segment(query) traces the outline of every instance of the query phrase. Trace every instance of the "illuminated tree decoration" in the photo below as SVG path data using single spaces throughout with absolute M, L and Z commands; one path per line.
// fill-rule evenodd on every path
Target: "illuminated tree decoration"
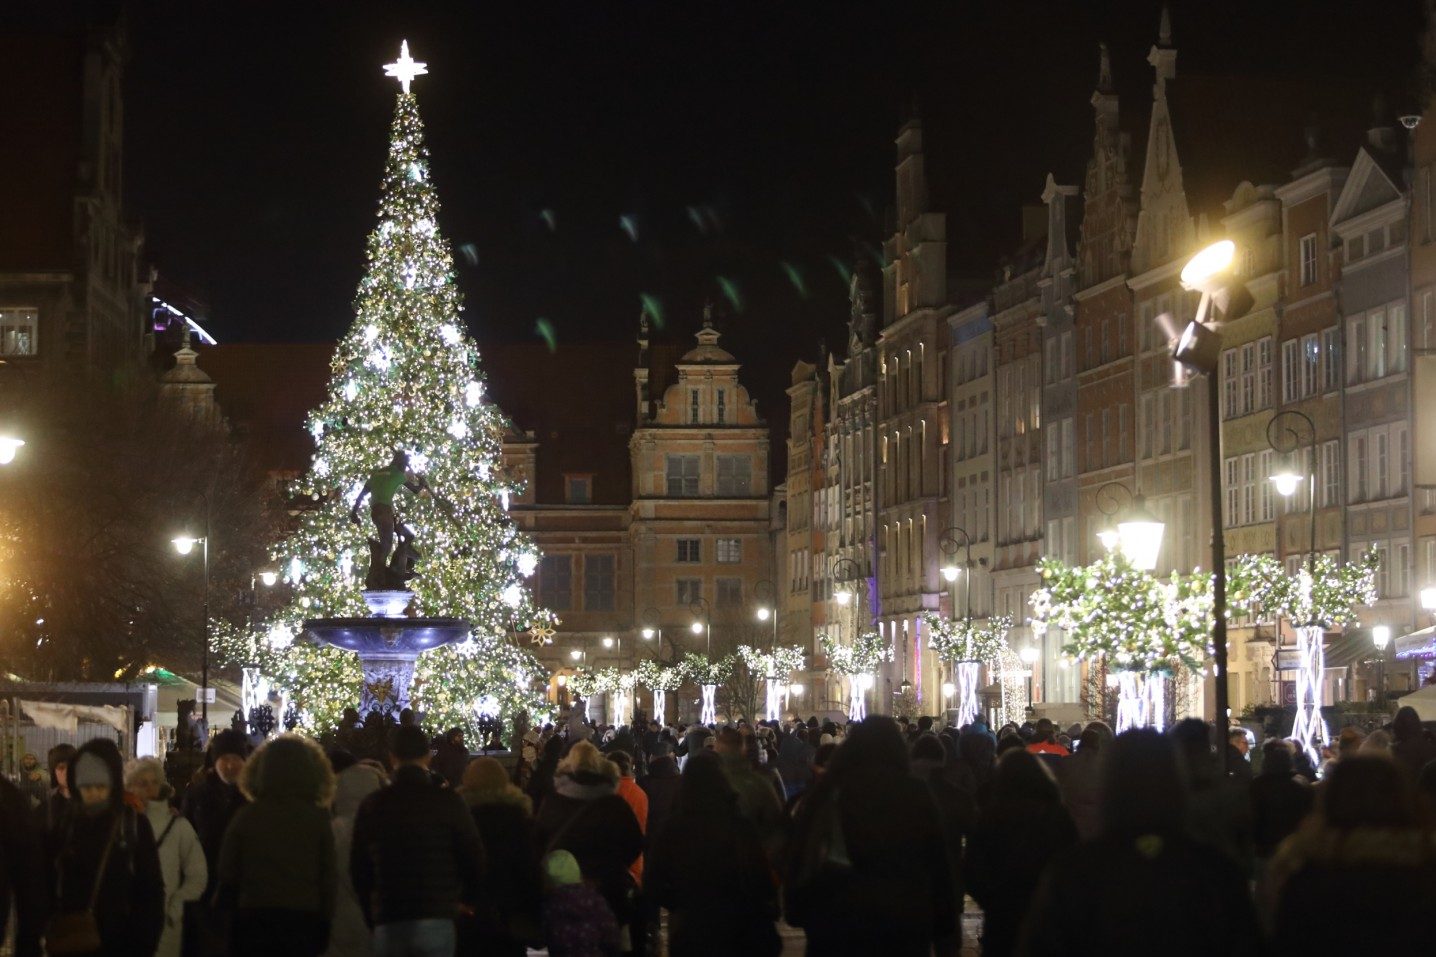
M 1319 555 L 1311 565 L 1303 564 L 1296 577 L 1290 576 L 1275 557 L 1268 555 L 1242 555 L 1234 563 L 1228 578 L 1232 611 L 1268 621 L 1284 616 L 1293 624 L 1297 638 L 1298 662 L 1296 686 L 1297 704 L 1292 736 L 1319 765 L 1319 746 L 1330 742 L 1329 730 L 1320 714 L 1326 628 L 1354 623 L 1357 607 L 1376 602 L 1375 574 L 1379 566 L 1379 553 L 1372 549 L 1357 560 L 1338 565 L 1330 556 Z
M 848 715 L 850 721 L 859 721 L 866 717 L 866 693 L 872 686 L 874 681 L 873 674 L 883 662 L 892 661 L 894 657 L 892 646 L 876 630 L 858 633 L 852 645 L 843 645 L 838 640 L 825 635 L 819 635 L 820 648 L 828 661 L 830 670 L 849 679 L 849 704 Z
M 524 583 L 538 562 L 538 551 L 509 521 L 506 502 L 517 486 L 501 469 L 501 444 L 505 423 L 498 409 L 486 400 L 478 350 L 466 333 L 450 250 L 438 227 L 438 201 L 432 185 L 416 97 L 405 91 L 398 95 L 377 220 L 367 243 L 367 267 L 355 299 L 356 321 L 335 349 L 327 399 L 308 419 L 316 444 L 311 470 L 294 491 L 315 506 L 300 515 L 298 529 L 271 556 L 285 572 L 291 599 L 254 633 L 223 635 L 220 649 L 230 664 L 254 663 L 298 705 L 302 725 L 312 731 L 336 726 L 342 709 L 360 701 L 360 668 L 356 655 L 301 639 L 304 618 L 367 615 L 359 572 L 367 555 L 368 523 L 351 524 L 349 508 L 370 472 L 386 464 L 397 449 L 409 452 L 411 470 L 426 477 L 436 494 L 400 495 L 395 502 L 400 519 L 412 529 L 421 555 L 412 587 L 416 615 L 461 617 L 474 624 L 470 640 L 425 653 L 418 660 L 413 691 L 415 706 L 434 727 L 462 726 L 475 733 L 479 704 L 507 716 L 544 711 L 544 701 L 532 684 L 544 670 L 510 635 L 553 626 L 553 616 L 536 608 Z
M 1007 646 L 1006 637 L 1012 626 L 1012 618 L 1005 616 L 995 616 L 984 622 L 976 623 L 944 617 L 933 611 L 927 611 L 920 616 L 929 636 L 929 645 L 939 659 L 952 664 L 957 692 L 957 723 L 959 727 L 972 723 L 979 714 L 978 689 L 982 666 L 998 662 Z
M 765 720 L 781 720 L 789 675 L 803 666 L 805 656 L 801 648 L 790 646 L 779 646 L 768 652 L 746 645 L 741 645 L 738 650 L 738 656 L 745 663 L 752 674 L 764 676 L 766 684 Z
M 649 689 L 652 695 L 652 718 L 662 723 L 665 719 L 667 693 L 678 689 L 682 684 L 684 677 L 682 668 L 665 665 L 650 658 L 639 662 L 635 670 L 635 677 L 638 683 Z
M 690 652 L 684 656 L 680 666 L 687 678 L 700 686 L 702 704 L 699 722 L 705 725 L 715 724 L 717 720 L 716 707 L 716 693 L 718 686 L 731 676 L 736 663 L 734 656 L 730 655 L 711 661 L 705 654 Z
M 1087 566 L 1069 566 L 1056 559 L 1043 559 L 1037 564 L 1041 585 L 1031 598 L 1035 628 L 1059 627 L 1068 639 L 1062 652 L 1079 659 L 1104 659 L 1109 673 L 1129 673 L 1135 676 L 1119 685 L 1118 731 L 1148 723 L 1160 724 L 1165 710 L 1152 704 L 1165 700 L 1165 685 L 1180 663 L 1199 670 L 1210 653 L 1211 579 L 1198 571 L 1188 575 L 1175 573 L 1165 581 L 1135 567 L 1116 549 Z

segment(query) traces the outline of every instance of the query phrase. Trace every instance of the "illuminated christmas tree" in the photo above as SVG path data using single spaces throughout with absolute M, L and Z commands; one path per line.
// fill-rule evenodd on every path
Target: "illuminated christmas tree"
M 354 324 L 335 349 L 327 400 L 308 418 L 317 445 L 309 473 L 294 490 L 315 504 L 300 516 L 298 529 L 272 553 L 290 591 L 286 605 L 251 633 L 226 635 L 222 649 L 233 664 L 252 658 L 266 678 L 298 705 L 302 725 L 315 731 L 335 727 L 343 708 L 359 703 L 361 678 L 357 656 L 301 637 L 305 618 L 369 615 L 362 593 L 373 528 L 365 514 L 356 523 L 350 510 L 367 478 L 401 450 L 428 487 L 414 495 L 401 488 L 393 502 L 399 522 L 411 530 L 418 553 L 411 614 L 464 618 L 474 625 L 470 640 L 422 654 L 416 668 L 412 700 L 431 727 L 475 727 L 480 714 L 507 716 L 544 711 L 541 665 L 510 636 L 553 624 L 552 616 L 535 608 L 525 581 L 538 565 L 538 549 L 516 530 L 507 513 L 509 497 L 518 489 L 501 468 L 502 414 L 486 397 L 478 350 L 465 332 L 451 252 L 438 227 L 438 202 L 430 176 L 417 102 L 408 83 L 426 70 L 409 57 L 406 43 L 399 62 L 386 68 L 400 83 L 376 226 L 367 245 L 368 267 L 357 292 Z

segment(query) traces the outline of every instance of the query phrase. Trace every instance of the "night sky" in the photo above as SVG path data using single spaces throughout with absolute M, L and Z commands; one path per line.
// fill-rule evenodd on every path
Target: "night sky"
M 145 224 L 151 258 L 164 275 L 210 302 L 210 327 L 222 342 L 332 340 L 345 330 L 377 199 L 396 84 L 381 73 L 404 37 L 431 74 L 415 80 L 443 210 L 441 226 L 455 247 L 471 330 L 483 341 L 531 338 L 541 317 L 563 342 L 632 337 L 643 293 L 657 298 L 669 328 L 691 334 L 705 298 L 728 304 L 718 277 L 729 279 L 742 304 L 723 325 L 769 420 L 787 415 L 778 403 L 793 361 L 845 341 L 846 287 L 830 257 L 849 261 L 856 243 L 877 253 L 893 191 L 893 136 L 915 95 L 926 123 L 930 183 L 963 271 L 985 278 L 1017 238 L 1020 205 L 1037 201 L 1047 172 L 1078 183 L 1090 146 L 1097 40 L 1108 40 L 1125 111 L 1150 103 L 1151 70 L 1143 60 L 1156 35 L 1159 2 L 993 0 L 943 3 L 631 2 L 349 2 L 227 3 L 176 0 L 135 4 L 130 17 L 133 55 L 127 81 L 129 210 Z M 1410 112 L 1421 16 L 1419 1 L 1190 0 L 1172 5 L 1178 72 L 1346 76 L 1357 89 L 1385 92 L 1396 113 Z

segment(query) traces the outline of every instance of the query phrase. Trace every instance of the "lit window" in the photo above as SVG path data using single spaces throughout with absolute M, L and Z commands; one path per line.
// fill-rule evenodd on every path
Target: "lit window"
M 38 354 L 38 309 L 23 307 L 0 307 L 0 354 L 7 356 L 26 356 Z

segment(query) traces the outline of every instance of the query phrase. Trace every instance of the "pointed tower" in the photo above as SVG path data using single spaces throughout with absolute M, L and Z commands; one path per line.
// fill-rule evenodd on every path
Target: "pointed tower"
M 638 358 L 633 373 L 635 383 L 636 421 L 641 422 L 651 414 L 649 391 L 649 321 L 646 307 L 640 314 L 637 340 Z
M 181 347 L 174 355 L 175 365 L 161 376 L 160 383 L 161 393 L 178 406 L 186 410 L 198 424 L 209 427 L 217 426 L 221 420 L 214 398 L 215 383 L 196 363 L 198 353 L 192 348 L 190 327 L 186 324 L 184 328 Z

